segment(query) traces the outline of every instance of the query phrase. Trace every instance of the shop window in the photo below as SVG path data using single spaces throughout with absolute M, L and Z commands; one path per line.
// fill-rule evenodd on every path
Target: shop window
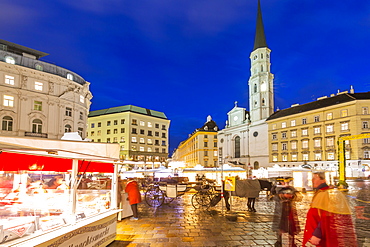
M 13 121 L 12 117 L 8 116 L 4 116 L 6 117 L 3 117 L 2 122 L 2 130 L 8 131 L 12 131 Z

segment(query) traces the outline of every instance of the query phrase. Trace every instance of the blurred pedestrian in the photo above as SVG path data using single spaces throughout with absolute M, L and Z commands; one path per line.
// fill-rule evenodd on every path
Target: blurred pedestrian
M 138 220 L 138 209 L 137 204 L 141 202 L 141 196 L 138 183 L 133 179 L 135 178 L 128 178 L 128 181 L 125 188 L 125 192 L 128 194 L 128 198 L 127 198 L 131 207 L 133 214 L 133 218 L 130 219 L 134 220 Z
M 307 213 L 303 242 L 303 247 L 308 243 L 322 247 L 358 247 L 357 243 L 354 225 L 352 220 L 350 207 L 344 194 L 337 189 L 330 189 L 326 182 L 324 172 L 318 172 L 313 174 L 312 182 L 313 186 L 316 190 L 310 208 Z
M 302 200 L 300 194 L 290 183 L 294 178 L 288 177 L 284 179 L 280 179 L 279 183 L 280 184 L 276 186 L 274 191 L 275 209 L 273 228 L 277 233 L 277 242 L 275 243 L 275 247 L 296 247 L 295 241 L 295 237 L 301 230 L 299 225 L 298 216 L 296 208 L 296 202 Z M 287 234 L 287 241 L 283 241 L 283 234 Z

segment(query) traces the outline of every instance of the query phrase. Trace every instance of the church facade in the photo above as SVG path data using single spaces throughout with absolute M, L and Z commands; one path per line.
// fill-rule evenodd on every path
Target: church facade
M 258 7 L 255 38 L 253 50 L 250 55 L 251 67 L 251 75 L 249 79 L 249 112 L 244 108 L 238 106 L 236 101 L 234 108 L 227 113 L 228 117 L 225 128 L 218 132 L 218 140 L 219 164 L 229 163 L 240 166 L 244 168 L 256 169 L 269 166 L 269 159 L 268 126 L 265 120 L 273 113 L 274 105 L 274 98 L 273 83 L 274 75 L 271 73 L 270 50 L 267 45 L 264 30 L 260 2 L 258 2 Z

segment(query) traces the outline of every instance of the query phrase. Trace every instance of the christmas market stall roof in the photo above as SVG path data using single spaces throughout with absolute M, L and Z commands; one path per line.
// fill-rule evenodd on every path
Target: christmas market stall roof
M 46 171 L 66 172 L 72 168 L 72 159 L 77 159 L 79 164 L 79 172 L 114 172 L 114 162 L 119 162 L 119 144 L 101 143 L 97 143 L 82 141 L 77 141 L 55 140 L 39 138 L 5 137 L 0 135 L 0 170 L 5 171 L 35 170 Z

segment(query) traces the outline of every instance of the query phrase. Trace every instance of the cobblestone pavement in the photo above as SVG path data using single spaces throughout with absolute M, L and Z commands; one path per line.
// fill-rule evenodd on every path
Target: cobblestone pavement
M 168 247 L 177 246 L 273 246 L 276 241 L 276 233 L 271 230 L 271 226 L 273 221 L 274 207 L 274 202 L 268 200 L 265 195 L 261 195 L 256 202 L 256 213 L 246 211 L 247 198 L 232 197 L 231 203 L 232 207 L 230 212 L 223 211 L 221 202 L 215 207 L 206 210 L 194 209 L 191 203 L 191 193 L 188 193 L 168 204 L 165 204 L 160 207 L 156 208 L 149 207 L 144 201 L 139 204 L 140 219 L 136 221 L 128 219 L 124 219 L 117 224 L 117 235 L 116 240 L 108 247 L 125 246 L 148 247 L 157 247 L 164 246 Z M 297 246 L 302 246 L 303 231 L 305 222 L 305 217 L 310 203 L 312 199 L 313 193 L 307 192 L 303 197 L 302 201 L 297 204 L 297 209 L 299 213 L 299 218 L 302 231 L 296 238 L 296 242 Z

